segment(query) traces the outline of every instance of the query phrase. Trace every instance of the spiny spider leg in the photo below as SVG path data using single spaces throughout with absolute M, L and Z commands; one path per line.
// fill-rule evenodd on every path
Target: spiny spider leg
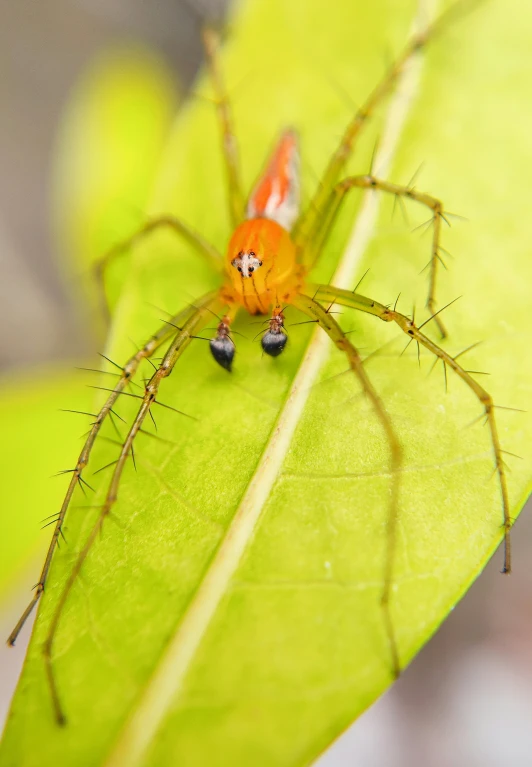
M 102 529 L 104 523 L 117 499 L 121 476 L 127 459 L 131 454 L 133 442 L 152 406 L 156 401 L 160 382 L 171 373 L 177 361 L 189 344 L 194 336 L 208 321 L 210 310 L 219 303 L 218 290 L 208 294 L 196 304 L 174 337 L 161 363 L 146 385 L 142 403 L 122 445 L 119 457 L 116 462 L 104 503 L 83 547 L 79 553 L 61 593 L 53 614 L 43 648 L 45 666 L 55 713 L 58 724 L 65 724 L 66 720 L 61 706 L 52 664 L 52 656 L 54 641 L 63 610 L 71 590 L 92 547 Z
M 197 232 L 177 217 L 172 215 L 161 215 L 150 219 L 129 237 L 116 244 L 105 254 L 94 263 L 94 270 L 97 282 L 102 315 L 109 321 L 110 313 L 105 291 L 105 273 L 110 263 L 114 261 L 117 257 L 135 245 L 147 235 L 159 229 L 169 228 L 191 245 L 219 272 L 223 269 L 223 258 L 219 251 Z
M 222 149 L 225 162 L 229 199 L 229 209 L 233 226 L 235 227 L 243 220 L 245 206 L 241 183 L 238 153 L 238 145 L 233 126 L 233 120 L 230 102 L 222 76 L 218 54 L 219 36 L 213 28 L 206 27 L 203 31 L 203 42 L 211 81 L 215 96 L 217 112 L 222 141 Z
M 495 470 L 498 476 L 503 509 L 504 547 L 503 573 L 511 573 L 511 548 L 510 533 L 512 525 L 507 486 L 506 474 L 494 411 L 496 407 L 490 394 L 461 366 L 457 360 L 422 333 L 419 327 L 408 317 L 371 299 L 349 291 L 325 285 L 312 286 L 316 298 L 326 301 L 330 301 L 371 314 L 387 322 L 395 322 L 408 337 L 426 348 L 457 374 L 471 390 L 483 406 L 486 419 L 489 426 L 490 435 L 495 462 Z
M 152 356 L 156 350 L 175 333 L 175 327 L 187 320 L 194 311 L 194 307 L 189 307 L 172 318 L 173 323 L 167 322 L 129 359 L 122 369 L 119 380 L 111 391 L 106 401 L 95 418 L 71 476 L 67 491 L 59 512 L 52 537 L 38 583 L 35 588 L 33 597 L 8 638 L 7 643 L 13 646 L 26 621 L 39 600 L 44 590 L 55 548 L 62 531 L 62 526 L 76 486 L 83 481 L 81 476 L 83 469 L 87 466 L 92 448 L 106 418 L 112 414 L 114 406 L 119 396 L 136 373 L 141 361 Z
M 359 380 L 365 393 L 369 399 L 386 435 L 390 452 L 391 491 L 387 519 L 387 551 L 385 563 L 384 582 L 381 600 L 384 622 L 389 645 L 394 677 L 398 677 L 401 669 L 397 644 L 390 609 L 390 599 L 393 577 L 398 510 L 400 472 L 402 465 L 402 448 L 390 418 L 379 396 L 368 377 L 359 353 L 335 320 L 327 310 L 311 297 L 301 294 L 290 301 L 294 306 L 318 323 L 321 328 L 327 333 L 338 349 L 346 354 L 351 369 Z
M 294 230 L 294 238 L 297 244 L 313 241 L 317 229 L 319 229 L 321 220 L 334 188 L 340 176 L 353 152 L 359 133 L 381 102 L 390 94 L 409 62 L 448 22 L 454 11 L 467 4 L 464 0 L 458 0 L 422 31 L 413 35 L 401 53 L 348 124 L 338 146 L 329 161 L 316 191 L 308 206 L 298 220 Z
M 324 209 L 324 219 L 315 233 L 316 240 L 310 243 L 304 243 L 305 257 L 309 258 L 312 265 L 316 261 L 336 216 L 347 193 L 354 188 L 373 189 L 393 195 L 397 198 L 408 198 L 429 208 L 433 215 L 433 231 L 430 262 L 429 287 L 426 305 L 431 315 L 435 315 L 436 307 L 436 278 L 438 262 L 442 262 L 440 253 L 441 223 L 444 214 L 443 203 L 438 199 L 428 194 L 420 192 L 409 186 L 400 185 L 379 179 L 372 175 L 368 174 L 359 176 L 349 177 L 338 183 L 334 188 L 328 204 Z M 447 336 L 446 328 L 437 314 L 434 319 L 443 339 Z

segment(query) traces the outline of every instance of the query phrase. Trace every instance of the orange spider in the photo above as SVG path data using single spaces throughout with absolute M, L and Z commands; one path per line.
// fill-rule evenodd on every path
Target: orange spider
M 224 260 L 217 250 L 175 216 L 163 216 L 149 221 L 141 230 L 111 251 L 100 263 L 99 272 L 119 252 L 159 227 L 168 227 L 194 245 L 207 258 L 223 266 L 225 275 L 222 287 L 206 295 L 168 321 L 124 364 L 117 382 L 95 420 L 71 476 L 68 489 L 56 521 L 52 540 L 33 598 L 7 641 L 12 645 L 45 588 L 51 561 L 74 490 L 83 481 L 82 475 L 102 425 L 143 359 L 148 358 L 165 342 L 170 342 L 162 361 L 146 385 L 137 414 L 122 445 L 101 511 L 68 577 L 52 617 L 44 647 L 44 659 L 57 721 L 65 722 L 52 665 L 54 639 L 68 596 L 88 555 L 116 501 L 124 467 L 132 452 L 133 442 L 155 402 L 161 381 L 168 376 L 188 345 L 215 312 L 221 319 L 209 347 L 216 362 L 230 372 L 236 350 L 231 335 L 231 324 L 239 308 L 251 314 L 270 314 L 269 324 L 262 338 L 262 350 L 274 358 L 282 353 L 287 344 L 282 307 L 292 305 L 318 324 L 329 336 L 336 346 L 344 353 L 380 421 L 389 443 L 391 487 L 388 515 L 388 541 L 383 590 L 381 599 L 393 671 L 396 676 L 401 667 L 390 611 L 402 449 L 393 425 L 364 368 L 358 351 L 322 302 L 346 306 L 397 324 L 400 329 L 456 373 L 480 401 L 488 423 L 501 493 L 504 519 L 505 552 L 504 571 L 510 572 L 510 514 L 504 463 L 496 425 L 492 398 L 452 356 L 426 336 L 411 318 L 361 294 L 309 281 L 309 274 L 320 253 L 341 202 L 349 190 L 356 188 L 371 189 L 415 201 L 429 208 L 434 218 L 427 305 L 443 336 L 446 332 L 435 310 L 435 292 L 443 208 L 442 202 L 409 186 L 399 186 L 369 174 L 340 179 L 360 131 L 381 100 L 392 90 L 409 59 L 422 48 L 444 21 L 446 13 L 423 32 L 413 37 L 379 84 L 349 122 L 306 211 L 299 212 L 299 155 L 297 134 L 287 129 L 281 136 L 269 162 L 245 206 L 241 189 L 236 147 L 229 105 L 217 62 L 215 33 L 205 32 L 205 47 L 216 96 L 229 189 L 229 205 L 234 228 Z

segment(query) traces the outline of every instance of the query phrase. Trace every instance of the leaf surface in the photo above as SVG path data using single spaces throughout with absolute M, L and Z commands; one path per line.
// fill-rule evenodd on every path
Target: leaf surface
M 138 472 L 127 466 L 114 516 L 88 558 L 61 621 L 54 652 L 55 670 L 69 725 L 61 730 L 53 722 L 40 648 L 64 581 L 98 511 L 69 516 L 69 546 L 57 555 L 6 735 L 0 764 L 144 765 L 307 765 L 391 683 L 390 660 L 379 602 L 383 576 L 389 482 L 387 445 L 379 424 L 350 374 L 340 353 L 331 351 L 298 393 L 301 410 L 293 436 L 285 430 L 303 360 L 316 343 L 312 326 L 292 326 L 286 353 L 276 360 L 261 358 L 258 345 L 239 338 L 234 375 L 216 368 L 203 341 L 194 342 L 165 385 L 160 399 L 198 418 L 194 421 L 163 410 L 154 413 L 167 446 L 140 434 L 136 450 Z M 499 404 L 527 409 L 531 385 L 527 190 L 532 162 L 530 120 L 523 119 L 524 82 L 516 75 L 531 64 L 526 26 L 532 10 L 519 0 L 487 4 L 454 24 L 430 48 L 390 172 L 391 179 L 407 183 L 421 161 L 426 161 L 416 186 L 439 195 L 448 209 L 468 217 L 446 232 L 444 244 L 456 257 L 440 284 L 440 303 L 463 296 L 445 315 L 451 338 L 445 347 L 456 353 L 482 339 L 466 359 L 471 369 L 491 372 L 486 385 Z M 482 410 L 460 381 L 450 378 L 448 394 L 427 354 L 418 359 L 397 330 L 369 317 L 343 311 L 340 321 L 366 355 L 380 348 L 366 367 L 393 420 L 405 450 L 393 615 L 403 664 L 417 652 L 481 570 L 501 539 L 501 506 L 487 431 L 480 422 L 466 429 Z M 304 187 L 307 198 L 351 111 L 333 82 L 360 104 L 382 72 L 382 50 L 398 50 L 407 36 L 415 5 L 382 0 L 370 4 L 316 0 L 304 4 L 257 0 L 242 7 L 223 61 L 234 98 L 246 187 L 253 182 L 279 129 L 295 124 L 302 137 Z M 215 119 L 209 102 L 202 98 L 182 110 L 157 181 L 150 212 L 176 212 L 223 250 L 230 232 Z M 171 236 L 159 234 L 133 252 L 107 351 L 120 361 L 131 354 L 130 337 L 142 342 L 159 323 L 154 304 L 172 313 L 217 284 L 207 265 Z M 385 200 L 356 272 L 372 269 L 361 291 L 385 303 L 401 295 L 399 307 L 407 313 L 415 300 L 421 317 L 430 240 L 409 230 L 429 216 L 412 208 L 410 226 L 391 216 L 393 202 Z M 502 446 L 522 456 L 510 476 L 511 509 L 517 513 L 529 490 L 531 463 L 530 417 L 525 414 L 499 411 Z M 354 200 L 345 208 L 326 249 L 317 276 L 328 280 L 341 256 L 359 203 Z M 386 129 L 378 118 L 365 136 L 349 170 L 366 172 L 375 138 Z M 91 462 L 95 470 L 115 458 L 118 448 L 100 443 Z M 235 327 L 251 339 L 259 327 L 243 316 Z M 101 472 L 94 504 L 102 501 L 108 474 Z M 135 402 L 120 402 L 120 414 L 130 420 Z M 302 319 L 288 310 L 288 323 Z

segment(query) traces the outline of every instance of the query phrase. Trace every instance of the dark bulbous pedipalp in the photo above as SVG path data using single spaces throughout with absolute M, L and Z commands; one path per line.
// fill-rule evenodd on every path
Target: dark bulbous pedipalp
M 215 360 L 225 369 L 230 372 L 235 353 L 235 348 L 234 344 L 228 336 L 218 336 L 210 340 L 209 344 L 211 352 Z
M 261 342 L 263 350 L 266 353 L 270 356 L 275 357 L 279 356 L 285 348 L 288 338 L 285 332 L 279 331 L 275 332 L 269 331 L 264 334 Z

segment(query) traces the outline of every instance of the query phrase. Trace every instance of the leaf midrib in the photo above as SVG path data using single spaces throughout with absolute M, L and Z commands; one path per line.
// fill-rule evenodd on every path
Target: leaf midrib
M 331 349 L 330 339 L 317 327 L 311 337 L 281 412 L 235 515 L 194 594 L 184 615 L 111 749 L 104 767 L 135 767 L 140 764 L 185 678 L 190 665 L 225 594 L 228 586 L 256 529 L 265 503 L 276 480 L 313 384 Z M 380 174 L 387 174 L 397 148 L 402 130 L 419 88 L 421 61 L 413 61 L 400 79 L 387 109 L 382 141 L 374 159 Z M 347 288 L 352 284 L 357 267 L 374 232 L 380 201 L 375 190 L 367 190 L 350 237 L 333 278 L 334 285 Z M 434 17 L 436 0 L 419 0 L 415 24 Z

